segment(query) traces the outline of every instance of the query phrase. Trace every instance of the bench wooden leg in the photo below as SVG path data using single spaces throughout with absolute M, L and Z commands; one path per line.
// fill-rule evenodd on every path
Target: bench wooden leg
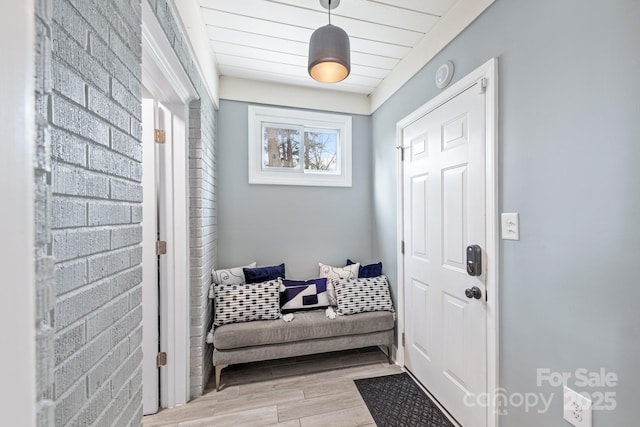
M 215 369 L 215 377 L 216 391 L 219 391 L 220 385 L 221 371 L 229 365 L 218 365 L 214 367 Z
M 393 364 L 392 359 L 392 347 L 393 346 L 389 345 L 385 347 L 387 347 L 387 351 L 388 361 L 391 366 Z

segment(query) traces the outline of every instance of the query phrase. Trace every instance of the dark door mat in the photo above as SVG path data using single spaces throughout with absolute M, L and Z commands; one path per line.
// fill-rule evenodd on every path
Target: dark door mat
M 358 389 L 378 427 L 455 427 L 430 398 L 429 398 L 406 372 L 401 374 L 354 380 L 355 385 Z

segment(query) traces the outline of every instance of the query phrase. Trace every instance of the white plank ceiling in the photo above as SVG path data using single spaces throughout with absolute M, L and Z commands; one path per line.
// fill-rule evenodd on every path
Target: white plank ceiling
M 222 76 L 313 87 L 327 88 L 326 84 L 315 82 L 307 73 L 308 42 L 314 30 L 328 23 L 328 11 L 321 6 L 319 0 L 199 0 L 201 13 L 219 71 Z M 457 0 L 341 0 L 340 5 L 331 12 L 331 23 L 344 29 L 350 36 L 352 69 L 350 76 L 342 82 L 330 85 L 330 89 L 369 95 L 412 49 L 455 4 Z

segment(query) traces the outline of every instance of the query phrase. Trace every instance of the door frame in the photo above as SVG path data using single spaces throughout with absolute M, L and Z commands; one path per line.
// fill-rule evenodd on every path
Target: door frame
M 487 411 L 487 427 L 497 427 L 499 420 L 497 401 L 491 397 L 498 390 L 499 384 L 499 242 L 498 226 L 499 196 L 498 127 L 498 58 L 492 58 L 398 122 L 396 126 L 397 202 L 397 279 L 398 333 L 402 334 L 405 329 L 405 315 L 404 298 L 405 294 L 404 271 L 404 255 L 402 251 L 402 242 L 404 238 L 404 199 L 402 151 L 403 141 L 403 129 L 480 81 L 484 78 L 486 126 L 485 131 L 485 213 L 486 241 L 485 256 L 487 304 L 487 391 L 489 395 Z M 396 351 L 396 362 L 404 367 L 404 350 L 400 339 Z
M 3 131 L 3 140 L 0 146 L 0 195 L 6 204 L 2 210 L 0 226 L 3 238 L 0 244 L 0 268 L 3 273 L 5 282 L 12 286 L 5 286 L 0 304 L 0 321 L 4 326 L 0 332 L 2 342 L 9 343 L 6 350 L 0 353 L 0 374 L 4 381 L 0 389 L 2 417 L 9 425 L 19 425 L 29 427 L 36 425 L 37 402 L 41 398 L 36 391 L 36 344 L 46 340 L 46 336 L 36 338 L 36 294 L 34 244 L 35 229 L 34 216 L 35 79 L 34 68 L 35 9 L 33 0 L 6 3 L 0 18 L 0 50 L 5 53 L 4 61 L 12 66 L 0 67 L 0 125 Z M 48 357 L 40 352 L 39 357 Z
M 166 105 L 178 120 L 174 122 L 171 142 L 164 147 L 170 159 L 165 166 L 170 170 L 165 190 L 169 193 L 172 200 L 165 214 L 168 226 L 167 253 L 162 260 L 166 263 L 167 280 L 166 286 L 161 283 L 159 312 L 160 320 L 160 350 L 168 353 L 167 365 L 160 368 L 160 406 L 164 408 L 185 404 L 189 400 L 190 380 L 190 298 L 189 283 L 188 145 L 189 103 L 199 97 L 196 91 L 148 2 L 142 1 L 142 82 L 148 96 Z M 145 317 L 143 308 L 143 325 L 153 325 L 153 320 Z
M 157 214 L 156 173 L 155 144 L 145 143 L 143 141 L 152 141 L 154 137 L 154 129 L 149 129 L 144 123 L 155 122 L 156 101 L 143 97 L 142 104 L 142 115 L 143 131 L 142 135 L 143 145 L 142 149 L 143 169 L 142 183 L 143 189 L 143 204 L 142 221 L 143 235 L 142 239 L 143 253 L 143 340 L 142 344 L 143 356 L 143 414 L 148 415 L 156 413 L 160 408 L 159 389 L 159 372 L 155 367 L 151 373 L 148 367 L 155 366 L 152 355 L 159 351 L 158 306 L 158 259 L 154 249 L 158 233 Z

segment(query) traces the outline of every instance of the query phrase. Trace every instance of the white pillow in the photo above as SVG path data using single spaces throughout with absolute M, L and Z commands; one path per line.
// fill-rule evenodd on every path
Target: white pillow
M 280 279 L 263 282 L 250 284 L 215 285 L 214 326 L 219 326 L 231 323 L 246 322 L 258 320 L 275 320 L 281 317 L 279 300 L 279 291 L 282 284 Z
M 252 262 L 252 263 L 244 266 L 224 269 L 213 270 L 212 272 L 213 284 L 245 284 L 246 282 L 244 273 L 243 268 L 256 268 L 256 262 Z
M 327 278 L 327 292 L 330 305 L 335 306 L 337 305 L 336 297 L 332 279 L 354 279 L 358 278 L 360 263 L 351 264 L 344 267 L 335 267 L 319 263 L 319 278 Z
M 338 304 L 337 315 L 345 315 L 376 311 L 387 311 L 394 312 L 393 304 L 391 299 L 388 282 L 386 276 L 381 276 L 372 278 L 346 279 L 334 279 L 333 284 L 336 292 L 336 296 Z

